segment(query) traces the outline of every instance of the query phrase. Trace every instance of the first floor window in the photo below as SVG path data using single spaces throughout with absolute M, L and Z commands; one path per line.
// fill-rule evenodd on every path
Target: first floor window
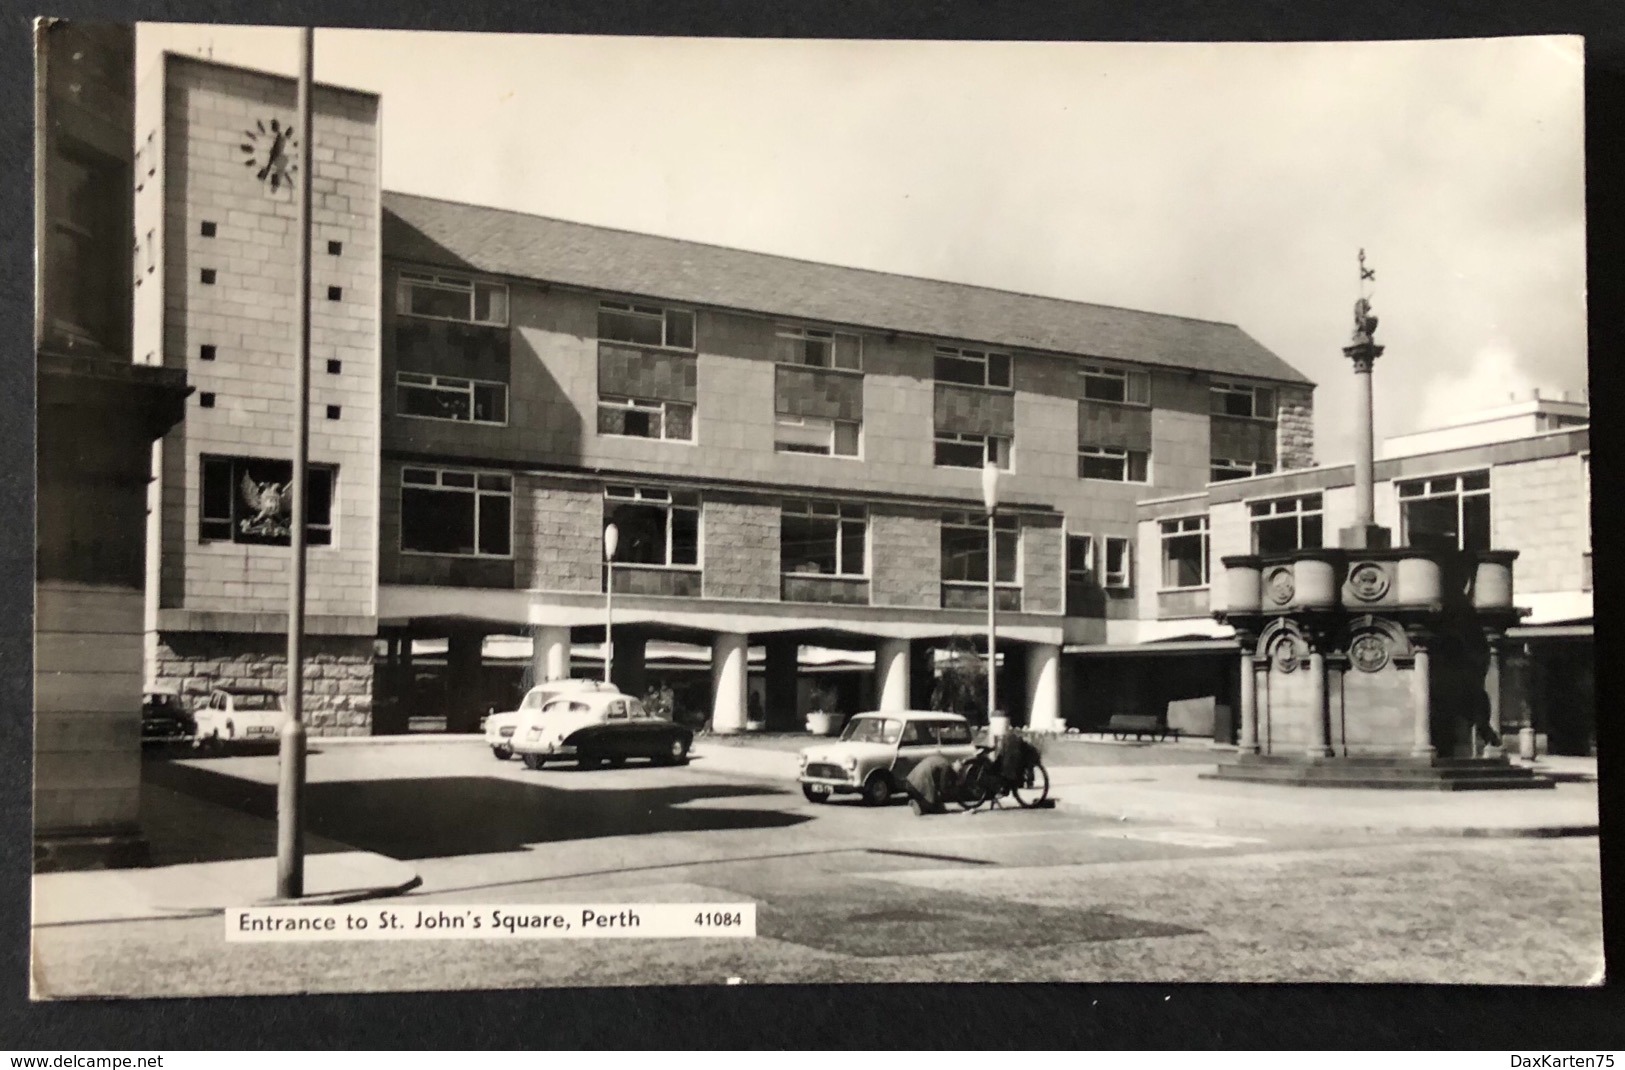
M 1404 481 L 1396 485 L 1401 508 L 1402 536 L 1406 545 L 1434 549 L 1486 550 L 1490 548 L 1490 491 L 1488 471 Z
M 202 542 L 222 541 L 268 545 L 290 545 L 292 490 L 292 462 L 255 458 L 205 456 L 201 460 L 201 503 L 198 536 Z M 307 542 L 311 545 L 331 545 L 333 532 L 332 506 L 337 470 L 331 466 L 311 465 L 308 470 L 307 495 L 305 505 Z
M 512 476 L 504 473 L 409 467 L 402 469 L 400 543 L 403 552 L 484 557 L 511 557 L 512 533 Z
M 935 434 L 935 465 L 941 467 L 983 468 L 989 462 L 1004 470 L 1011 469 L 1011 439 L 1003 436 L 960 433 L 938 430 Z
M 1210 397 L 1210 412 L 1215 415 L 1237 416 L 1273 420 L 1276 416 L 1275 397 L 1273 389 L 1267 387 L 1218 381 L 1211 384 Z
M 1003 353 L 945 347 L 938 347 L 935 354 L 934 378 L 940 382 L 1009 389 L 1012 384 L 1010 355 Z
M 598 314 L 598 338 L 604 341 L 621 342 L 644 346 L 690 350 L 695 349 L 694 316 L 692 311 L 609 301 L 601 301 Z
M 777 451 L 818 455 L 856 457 L 860 454 L 861 424 L 854 421 L 843 421 L 811 417 L 802 417 L 780 414 L 776 416 L 775 443 Z
M 1321 493 L 1311 494 L 1250 503 L 1249 508 L 1252 531 L 1253 552 L 1260 554 L 1282 553 L 1300 549 L 1319 548 L 1323 545 L 1323 501 Z
M 867 510 L 865 506 L 830 502 L 786 501 L 783 505 L 781 520 L 781 571 L 791 574 L 866 576 Z
M 988 535 L 986 518 L 973 513 L 955 513 L 944 516 L 941 529 L 941 567 L 943 582 L 986 583 L 988 576 Z M 1019 519 L 1014 516 L 997 516 L 995 522 L 995 583 L 1016 584 L 1019 572 Z
M 397 372 L 397 408 L 400 415 L 421 418 L 500 424 L 507 423 L 507 403 L 508 387 L 505 383 L 405 372 Z
M 617 564 L 667 566 L 696 566 L 699 560 L 699 493 L 647 487 L 611 486 L 605 489 L 604 519 L 606 524 L 614 523 L 618 530 L 618 548 L 614 559 Z
M 1147 373 L 1094 365 L 1086 365 L 1082 368 L 1083 386 L 1083 395 L 1085 399 L 1143 406 L 1149 404 L 1149 378 Z
M 1162 588 L 1167 589 L 1193 588 L 1206 587 L 1209 582 L 1208 550 L 1209 546 L 1207 516 L 1161 521 L 1162 565 Z
M 1274 471 L 1274 465 L 1269 462 L 1255 461 L 1244 461 L 1216 458 L 1210 460 L 1210 482 L 1219 482 L 1259 475 L 1269 474 Z
M 403 271 L 400 275 L 397 294 L 397 310 L 399 314 L 427 318 L 502 326 L 508 323 L 508 289 L 503 283 L 479 282 L 466 278 Z
M 1102 572 L 1103 584 L 1106 588 L 1125 590 L 1131 588 L 1131 539 L 1124 537 L 1108 537 L 1103 540 L 1104 567 Z
M 598 410 L 598 430 L 600 434 L 682 441 L 692 441 L 694 406 L 687 403 L 641 399 L 615 396 L 601 396 Z
M 1066 543 L 1066 557 L 1067 577 L 1069 585 L 1081 585 L 1092 586 L 1096 584 L 1095 543 L 1092 535 L 1068 535 Z
M 828 369 L 861 370 L 861 339 L 858 335 L 817 329 L 781 325 L 777 330 L 776 359 L 783 363 Z
M 1122 482 L 1147 483 L 1149 458 L 1148 452 L 1112 446 L 1080 446 L 1079 450 L 1078 473 L 1080 478 Z

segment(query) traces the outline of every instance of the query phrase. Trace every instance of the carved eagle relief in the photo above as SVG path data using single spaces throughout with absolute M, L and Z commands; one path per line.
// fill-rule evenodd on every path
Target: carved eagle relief
M 285 537 L 289 535 L 291 520 L 291 481 L 281 484 L 273 480 L 260 484 L 245 472 L 239 485 L 243 504 L 248 514 L 240 520 L 240 529 L 245 534 L 267 537 Z

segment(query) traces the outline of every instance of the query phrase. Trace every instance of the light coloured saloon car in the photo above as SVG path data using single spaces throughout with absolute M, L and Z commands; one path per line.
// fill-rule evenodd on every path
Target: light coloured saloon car
M 895 794 L 904 791 L 904 781 L 915 766 L 930 755 L 941 755 L 952 762 L 976 754 L 971 725 L 958 714 L 936 711 L 889 711 L 858 714 L 849 720 L 839 740 L 802 749 L 799 779 L 806 799 L 821 803 L 834 794 L 860 794 L 869 805 L 885 805 Z
M 566 694 L 601 693 L 620 693 L 614 685 L 594 680 L 573 678 L 548 681 L 534 687 L 528 691 L 517 709 L 490 714 L 484 721 L 485 740 L 498 760 L 507 760 L 513 757 L 512 738 L 525 711 L 538 710 L 549 701 Z
M 217 745 L 238 741 L 275 741 L 286 718 L 283 692 L 262 688 L 230 687 L 213 689 L 206 704 L 195 712 L 195 742 L 199 745 Z

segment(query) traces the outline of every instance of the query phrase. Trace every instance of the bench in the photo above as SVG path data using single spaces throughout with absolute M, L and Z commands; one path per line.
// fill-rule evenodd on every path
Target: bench
M 1166 725 L 1158 716 L 1150 714 L 1117 714 L 1110 718 L 1107 729 L 1115 739 L 1122 740 L 1132 734 L 1137 741 L 1149 736 L 1158 740 L 1165 740 L 1171 735 L 1176 742 L 1180 734 L 1180 729 Z

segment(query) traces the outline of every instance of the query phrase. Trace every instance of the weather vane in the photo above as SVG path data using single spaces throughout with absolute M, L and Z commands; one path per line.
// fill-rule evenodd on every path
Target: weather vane
M 1354 320 L 1353 343 L 1357 345 L 1374 345 L 1374 336 L 1378 323 L 1378 318 L 1373 314 L 1366 283 L 1375 281 L 1375 270 L 1367 267 L 1365 251 L 1362 246 L 1358 253 L 1359 273 L 1359 297 L 1354 306 Z

